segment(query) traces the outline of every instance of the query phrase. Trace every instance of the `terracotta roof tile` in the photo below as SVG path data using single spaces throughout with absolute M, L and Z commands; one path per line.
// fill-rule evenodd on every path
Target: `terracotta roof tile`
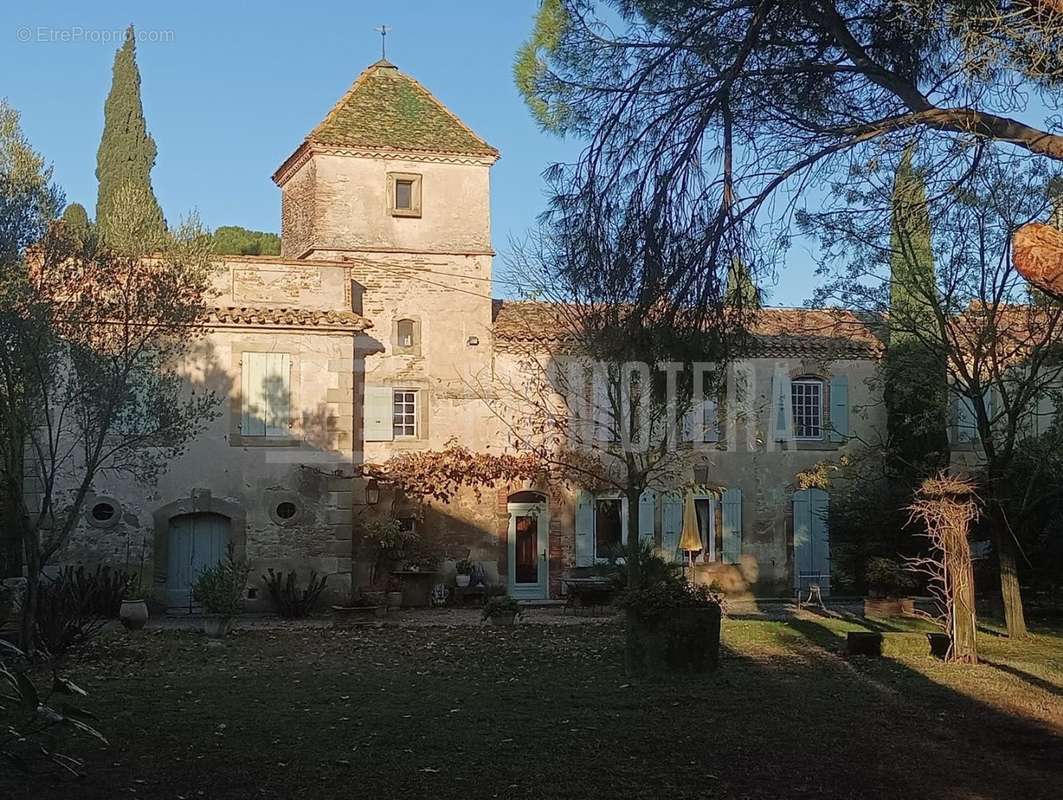
M 749 346 L 749 357 L 828 357 L 838 359 L 876 358 L 881 354 L 883 344 L 876 321 L 850 311 L 829 309 L 764 309 L 755 321 Z M 518 343 L 539 343 L 545 346 L 566 341 L 569 337 L 564 317 L 553 304 L 542 302 L 518 302 L 495 300 L 493 310 L 495 341 L 503 348 Z
M 347 311 L 302 309 L 283 307 L 244 307 L 226 306 L 211 309 L 208 324 L 249 326 L 310 327 L 329 329 L 361 331 L 372 327 L 372 322 L 353 312 Z
M 388 148 L 397 150 L 497 157 L 499 152 L 475 134 L 417 81 L 386 61 L 380 60 L 362 72 L 351 87 L 316 128 L 306 138 L 309 143 L 342 147 Z

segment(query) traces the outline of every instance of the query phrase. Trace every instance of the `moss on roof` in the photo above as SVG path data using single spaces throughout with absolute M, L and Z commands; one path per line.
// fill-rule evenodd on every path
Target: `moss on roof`
M 421 85 L 388 62 L 381 60 L 366 69 L 318 126 L 307 137 L 308 142 L 333 146 L 362 147 L 380 147 L 403 151 L 422 151 L 468 155 L 497 156 L 499 152 L 477 136 Z

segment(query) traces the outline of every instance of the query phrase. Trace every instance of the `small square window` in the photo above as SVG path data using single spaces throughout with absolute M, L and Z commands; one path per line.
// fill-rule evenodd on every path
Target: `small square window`
M 388 178 L 389 183 L 388 188 L 389 209 L 392 216 L 421 217 L 421 175 L 409 173 L 389 173 Z

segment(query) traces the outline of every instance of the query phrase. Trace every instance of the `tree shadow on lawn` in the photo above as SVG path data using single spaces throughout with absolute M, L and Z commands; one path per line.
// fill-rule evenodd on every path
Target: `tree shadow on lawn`
M 986 658 L 980 656 L 979 663 L 1013 676 L 1035 688 L 1042 690 L 1058 697 L 1063 697 L 1063 688 L 1045 679 L 1026 671 L 1013 666 Z
M 89 775 L 81 782 L 47 780 L 16 788 L 12 798 L 110 800 L 132 789 L 144 797 L 201 796 L 215 800 L 312 795 L 323 797 L 534 798 L 538 800 L 636 798 L 815 799 L 1057 797 L 1063 766 L 1046 754 L 1062 745 L 1042 728 L 942 687 L 900 664 L 855 664 L 837 658 L 818 642 L 839 644 L 842 638 L 814 621 L 795 621 L 796 643 L 783 655 L 757 656 L 755 646 L 725 647 L 721 668 L 714 673 L 633 680 L 623 674 L 621 625 L 358 631 L 240 632 L 215 647 L 188 633 L 139 638 L 132 647 L 144 653 L 135 670 L 104 662 L 87 674 L 113 748 L 94 753 L 80 750 L 89 762 Z
M 896 766 L 904 772 L 903 779 L 911 782 L 912 796 L 934 795 L 949 797 L 1058 797 L 1063 780 L 1063 738 L 1057 729 L 1033 719 L 1009 713 L 934 680 L 898 660 L 885 658 L 844 658 L 845 636 L 812 619 L 795 619 L 789 624 L 819 650 L 821 660 L 833 662 L 834 668 L 848 671 L 867 687 L 867 694 L 893 695 L 883 712 L 887 721 L 896 718 L 908 720 L 897 743 L 880 738 L 884 753 L 893 747 L 904 762 Z M 1007 665 L 986 662 L 988 667 L 999 669 L 1058 696 L 1058 687 Z M 960 671 L 979 669 L 932 660 L 934 668 Z M 867 733 L 874 721 L 867 717 L 861 722 L 854 720 L 854 729 Z M 830 714 L 837 711 L 838 703 L 833 703 Z M 932 793 L 927 787 L 940 784 Z

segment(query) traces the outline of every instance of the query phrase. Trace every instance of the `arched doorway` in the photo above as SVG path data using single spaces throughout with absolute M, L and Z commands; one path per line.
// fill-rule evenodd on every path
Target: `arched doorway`
M 170 519 L 167 541 L 167 561 L 166 586 L 167 604 L 172 607 L 193 607 L 192 587 L 198 577 L 204 570 L 214 566 L 224 559 L 230 542 L 230 519 L 215 512 L 183 514 Z
M 508 578 L 509 594 L 515 598 L 532 600 L 547 599 L 549 584 L 549 515 L 546 497 L 539 492 L 523 491 L 509 495 L 507 506 L 509 521 L 507 548 Z

